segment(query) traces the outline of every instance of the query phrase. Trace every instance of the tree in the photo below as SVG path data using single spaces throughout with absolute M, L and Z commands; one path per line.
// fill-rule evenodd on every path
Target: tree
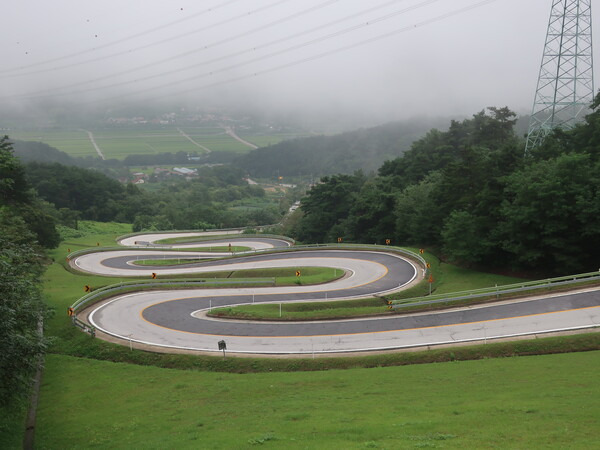
M 395 231 L 395 238 L 397 242 L 402 244 L 425 245 L 433 245 L 439 241 L 439 235 L 440 225 L 437 218 L 436 205 L 432 193 L 437 187 L 441 179 L 441 172 L 433 172 L 420 182 L 416 184 L 412 184 L 396 195 L 396 201 L 394 211 L 394 217 L 396 222 Z
M 0 140 L 0 200 L 1 204 L 10 205 L 25 203 L 29 202 L 31 199 L 30 187 L 25 176 L 25 170 L 17 158 L 13 154 L 12 144 L 9 140 L 8 136 L 3 136 Z
M 319 243 L 328 241 L 333 242 L 340 236 L 344 235 L 345 231 L 341 224 L 348 217 L 350 210 L 354 204 L 360 190 L 366 179 L 360 171 L 352 175 L 337 175 L 322 178 L 320 183 L 313 187 L 302 201 L 303 219 L 296 230 L 298 239 L 304 242 Z
M 394 213 L 394 208 L 395 198 L 392 192 L 392 186 L 383 178 L 366 181 L 350 210 L 348 217 L 343 225 L 348 234 L 349 239 L 359 242 L 378 243 L 384 243 L 386 239 L 393 238 L 395 226 Z
M 597 269 L 600 244 L 600 184 L 597 175 L 600 168 L 600 163 L 593 163 L 590 154 L 564 154 L 556 158 L 539 161 L 514 173 L 507 178 L 506 199 L 501 207 L 502 220 L 499 224 L 498 233 L 504 249 L 512 254 L 515 262 L 522 267 L 527 267 L 559 273 L 570 273 Z
M 4 213 L 22 217 L 30 230 L 36 234 L 32 242 L 36 241 L 41 245 L 47 248 L 53 248 L 57 246 L 60 240 L 59 234 L 56 230 L 54 216 L 55 212 L 53 207 L 38 198 L 27 181 L 25 171 L 17 158 L 13 156 L 12 144 L 5 135 L 0 141 L 0 205 L 6 208 Z
M 38 331 L 38 323 L 49 314 L 42 300 L 38 280 L 42 270 L 41 258 L 29 244 L 35 238 L 20 217 L 12 215 L 7 208 L 0 208 L 0 384 L 0 403 L 6 403 L 24 394 L 29 386 L 37 363 L 37 357 L 43 353 L 46 347 L 47 341 Z
M 444 253 L 448 255 L 451 260 L 468 265 L 480 264 L 486 262 L 486 258 L 489 254 L 489 247 L 495 245 L 489 239 L 485 222 L 485 218 L 475 215 L 467 211 L 453 211 L 444 223 L 444 226 L 441 233 Z

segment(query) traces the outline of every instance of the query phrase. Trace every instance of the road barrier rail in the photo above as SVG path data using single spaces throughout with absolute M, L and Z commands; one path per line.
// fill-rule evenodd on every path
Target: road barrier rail
M 472 299 L 491 298 L 499 299 L 500 297 L 516 293 L 533 292 L 568 285 L 581 284 L 600 281 L 600 271 L 581 274 L 558 277 L 519 283 L 484 288 L 443 294 L 439 294 L 395 300 L 389 300 L 388 304 L 391 308 L 397 309 L 448 303 L 450 307 L 452 303 L 457 303 Z
M 205 259 L 220 260 L 230 259 L 241 256 L 246 256 L 256 254 L 263 254 L 287 252 L 294 252 L 306 250 L 320 249 L 343 250 L 382 251 L 387 251 L 400 254 L 409 258 L 416 260 L 425 268 L 427 263 L 423 257 L 416 253 L 406 249 L 394 246 L 371 244 L 354 244 L 350 243 L 342 244 L 316 244 L 294 245 L 290 247 L 278 247 L 262 249 L 256 249 L 240 252 L 235 252 L 227 256 L 212 258 L 209 257 Z M 116 246 L 114 247 L 92 247 L 75 251 L 68 254 L 66 258 L 70 261 L 82 255 L 100 252 L 119 251 L 135 251 L 139 250 L 146 251 L 160 250 L 181 251 L 184 255 L 186 250 L 168 249 L 164 247 L 134 247 Z M 169 255 L 164 259 L 178 259 L 173 255 Z M 255 237 L 265 237 L 262 235 Z M 191 255 L 189 259 L 194 258 Z M 279 235 L 278 238 L 283 238 Z M 182 257 L 181 259 L 187 259 Z
M 250 280 L 204 279 L 176 279 L 156 280 L 123 282 L 102 287 L 91 291 L 83 296 L 73 303 L 70 307 L 75 314 L 90 305 L 119 294 L 130 292 L 135 292 L 145 290 L 163 290 L 197 288 L 204 288 L 207 286 L 220 286 L 224 287 L 234 285 L 250 286 L 259 284 L 262 285 L 275 285 L 275 278 L 269 277 Z
M 67 258 L 69 261 L 82 255 L 94 253 L 114 251 L 158 251 L 162 250 L 169 251 L 178 251 L 184 254 L 187 252 L 201 252 L 201 250 L 172 248 L 170 244 L 156 244 L 148 243 L 148 245 L 132 246 L 104 246 L 90 247 L 74 251 L 68 254 Z M 245 238 L 258 238 L 277 239 L 288 242 L 293 246 L 295 242 L 294 240 L 280 235 L 260 234 L 249 234 L 247 235 L 235 235 L 236 238 L 242 236 Z M 234 252 L 235 255 L 246 254 L 263 250 L 272 250 L 270 249 L 257 249 L 240 252 Z M 217 238 L 221 241 L 221 237 L 215 236 L 203 238 L 198 242 L 205 241 L 210 241 Z M 286 247 L 276 247 L 273 249 L 283 249 Z M 129 235 L 127 235 L 117 238 L 120 240 Z M 215 243 L 215 247 L 220 246 Z

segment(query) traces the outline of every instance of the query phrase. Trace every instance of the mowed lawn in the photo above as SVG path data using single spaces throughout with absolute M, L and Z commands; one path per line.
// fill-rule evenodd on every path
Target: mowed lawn
M 47 356 L 37 420 L 36 449 L 92 448 L 151 449 L 176 448 L 291 448 L 329 449 L 382 448 L 597 448 L 600 425 L 600 352 L 579 353 L 338 371 L 245 374 L 211 373 L 147 367 L 54 355 Z

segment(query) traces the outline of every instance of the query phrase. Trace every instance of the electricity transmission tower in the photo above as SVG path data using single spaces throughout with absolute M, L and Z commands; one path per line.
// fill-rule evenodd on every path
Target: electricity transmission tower
M 591 0 L 553 0 L 535 98 L 526 143 L 526 153 L 541 142 L 553 129 L 559 127 L 565 129 L 573 127 L 585 112 L 594 99 Z

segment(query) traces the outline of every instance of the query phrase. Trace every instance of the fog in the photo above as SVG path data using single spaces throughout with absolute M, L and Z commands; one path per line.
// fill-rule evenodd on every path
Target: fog
M 551 4 L 551 0 L 374 0 L 245 0 L 213 1 L 105 0 L 98 2 L 75 0 L 22 0 L 3 3 L 1 35 L 3 60 L 0 70 L 0 108 L 5 112 L 38 115 L 84 110 L 98 114 L 124 109 L 133 112 L 151 107 L 214 109 L 288 117 L 310 117 L 316 120 L 347 119 L 373 124 L 417 116 L 468 116 L 488 106 L 507 106 L 519 113 L 528 114 L 532 105 Z

